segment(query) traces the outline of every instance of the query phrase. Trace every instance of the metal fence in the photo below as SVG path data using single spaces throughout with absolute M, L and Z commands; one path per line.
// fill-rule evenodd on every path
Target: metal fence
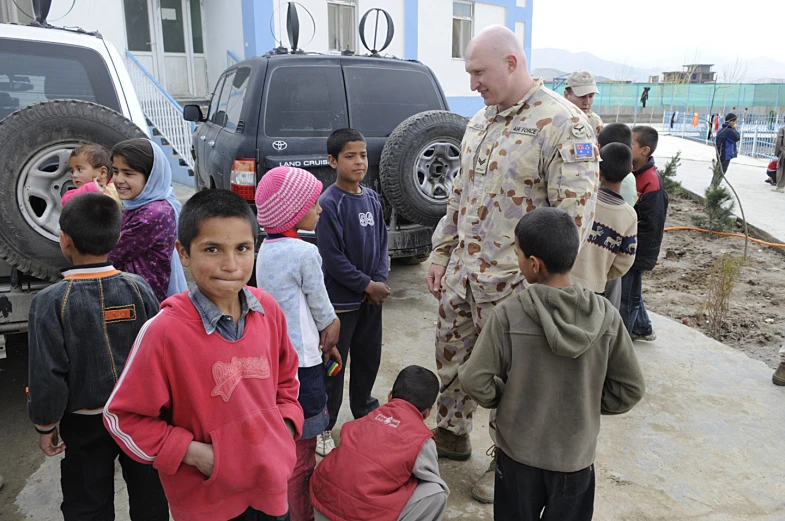
M 195 166 L 191 153 L 192 135 L 195 128 L 194 124 L 183 119 L 183 108 L 155 79 L 144 67 L 130 51 L 126 51 L 126 61 L 129 74 L 145 115 L 191 169 Z
M 779 128 L 785 124 L 785 119 L 781 116 L 742 114 L 738 118 L 737 128 L 741 137 L 738 147 L 738 154 L 762 158 L 774 158 L 775 141 Z M 690 113 L 678 111 L 665 112 L 662 122 L 662 133 L 688 139 L 706 144 L 714 144 L 717 130 L 721 128 L 724 121 L 722 116 L 716 116 L 713 121 L 708 113 Z

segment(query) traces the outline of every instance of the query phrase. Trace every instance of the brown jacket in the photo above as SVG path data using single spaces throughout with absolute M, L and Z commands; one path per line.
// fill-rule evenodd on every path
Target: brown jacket
M 573 472 L 586 468 L 594 462 L 601 414 L 619 414 L 629 411 L 644 395 L 644 381 L 631 340 L 618 313 L 607 300 L 578 285 L 560 289 L 535 284 L 498 305 L 480 335 L 470 358 L 459 370 L 459 378 L 466 393 L 484 407 L 497 407 L 497 445 L 506 455 L 523 464 L 550 471 Z

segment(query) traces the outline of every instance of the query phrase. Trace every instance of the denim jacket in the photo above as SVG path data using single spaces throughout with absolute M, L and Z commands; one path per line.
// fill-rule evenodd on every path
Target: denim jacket
M 41 291 L 32 301 L 29 318 L 29 415 L 39 431 L 46 432 L 68 412 L 87 414 L 99 413 L 108 399 L 123 369 L 137 335 L 146 321 L 158 312 L 159 304 L 150 286 L 139 276 L 118 271 L 109 262 L 104 264 L 76 266 L 63 271 L 64 280 Z

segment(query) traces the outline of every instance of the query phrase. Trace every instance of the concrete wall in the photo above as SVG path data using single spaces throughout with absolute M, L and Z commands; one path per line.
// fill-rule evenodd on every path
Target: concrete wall
M 78 0 L 69 14 L 63 18 L 60 18 L 67 12 L 72 2 L 54 0 L 48 19 L 53 25 L 71 27 L 79 27 L 88 31 L 99 31 L 105 39 L 113 44 L 122 55 L 127 47 L 126 31 L 123 4 L 122 0 Z
M 242 26 L 242 0 L 203 0 L 203 15 L 209 91 L 212 92 L 221 73 L 227 68 L 227 49 L 240 59 L 244 59 L 245 49 Z

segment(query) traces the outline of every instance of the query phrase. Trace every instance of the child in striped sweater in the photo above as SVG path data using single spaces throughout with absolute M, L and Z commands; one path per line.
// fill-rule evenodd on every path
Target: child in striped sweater
M 632 168 L 632 153 L 629 147 L 621 143 L 611 143 L 604 146 L 600 151 L 601 160 L 600 171 L 601 186 L 598 192 L 595 219 L 588 237 L 579 253 L 572 271 L 572 278 L 588 289 L 599 294 L 604 294 L 607 281 L 619 278 L 627 272 L 634 262 L 637 245 L 637 216 L 635 211 L 620 195 L 621 184 Z

